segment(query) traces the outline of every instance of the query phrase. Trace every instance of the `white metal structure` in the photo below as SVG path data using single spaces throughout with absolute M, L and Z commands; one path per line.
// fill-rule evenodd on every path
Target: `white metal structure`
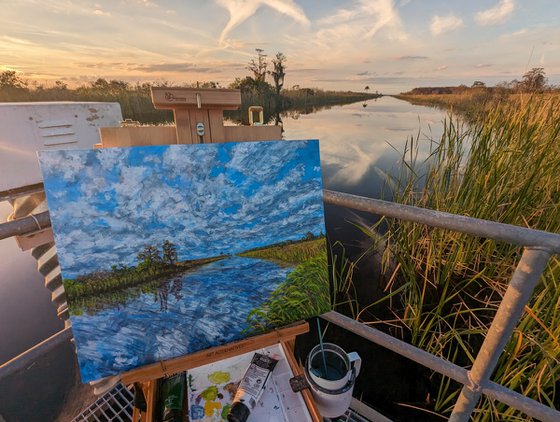
M 98 127 L 119 126 L 122 119 L 121 109 L 119 103 L 85 102 L 35 102 L 33 103 L 0 103 L 0 192 L 6 191 L 30 185 L 41 183 L 42 180 L 35 151 L 49 149 L 67 149 L 92 148 L 94 144 L 99 142 Z

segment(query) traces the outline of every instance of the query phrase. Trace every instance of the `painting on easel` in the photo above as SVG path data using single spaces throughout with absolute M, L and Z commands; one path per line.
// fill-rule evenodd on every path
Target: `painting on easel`
M 86 150 L 43 151 L 39 156 L 80 366 L 83 383 L 162 360 L 173 358 L 237 340 L 327 311 L 329 307 L 329 289 L 318 140 L 159 146 Z

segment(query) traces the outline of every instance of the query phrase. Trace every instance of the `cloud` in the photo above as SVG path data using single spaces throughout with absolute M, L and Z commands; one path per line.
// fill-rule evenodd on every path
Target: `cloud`
M 360 0 L 356 8 L 350 9 L 339 9 L 335 13 L 320 20 L 318 23 L 325 26 L 331 26 L 331 29 L 336 31 L 337 28 L 342 29 L 349 23 L 363 22 L 367 25 L 362 25 L 358 26 L 352 25 L 351 30 L 363 32 L 362 38 L 368 39 L 371 38 L 384 28 L 389 29 L 393 37 L 397 39 L 402 39 L 406 38 L 406 34 L 402 30 L 402 25 L 398 11 L 394 4 L 393 0 Z
M 448 69 L 448 66 L 446 65 L 442 65 L 437 67 L 433 70 L 438 71 L 442 71 Z
M 489 9 L 479 12 L 475 15 L 475 19 L 478 24 L 482 26 L 487 26 L 496 24 L 504 22 L 513 12 L 515 9 L 515 5 L 514 0 L 501 0 L 497 5 Z
M 211 73 L 217 73 L 221 70 L 217 67 L 197 67 L 194 63 L 184 62 L 181 63 L 161 63 L 157 64 L 141 65 L 133 68 L 130 70 L 136 70 L 145 72 L 149 73 L 162 72 L 188 72 Z
M 110 268 L 112 264 L 136 265 L 136 254 L 148 244 L 161 245 L 166 238 L 176 244 L 180 259 L 194 259 L 226 252 L 235 253 L 253 247 L 285 240 L 299 239 L 309 231 L 316 234 L 324 230 L 320 170 L 316 143 L 307 141 L 297 142 L 280 141 L 261 143 L 214 144 L 191 146 L 162 146 L 130 149 L 126 148 L 74 151 L 49 151 L 40 153 L 40 157 L 59 257 L 64 275 L 69 277 L 95 270 Z M 267 156 L 266 164 L 260 159 Z
M 476 68 L 483 68 L 490 67 L 493 65 L 486 63 L 480 63 L 473 66 Z
M 437 15 L 432 18 L 432 22 L 430 28 L 433 35 L 438 35 L 442 33 L 450 31 L 462 27 L 463 23 L 462 19 L 452 14 L 447 16 L 437 16 Z
M 108 12 L 106 12 L 99 8 L 97 8 L 92 12 L 94 15 L 101 16 L 110 16 L 112 15 Z
M 406 55 L 404 56 L 400 56 L 395 59 L 398 60 L 402 60 L 406 61 L 411 60 L 413 61 L 418 60 L 427 60 L 431 59 L 427 56 L 415 55 Z
M 303 10 L 292 0 L 217 0 L 217 3 L 228 10 L 230 17 L 228 22 L 222 31 L 219 41 L 223 45 L 226 37 L 230 31 L 241 24 L 255 14 L 256 11 L 263 5 L 267 6 L 281 13 L 290 17 L 296 21 L 308 25 L 309 21 Z

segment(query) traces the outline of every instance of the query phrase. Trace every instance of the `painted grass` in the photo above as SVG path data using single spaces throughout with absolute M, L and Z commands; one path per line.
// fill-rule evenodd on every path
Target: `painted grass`
M 445 131 L 441 139 L 432 144 L 432 153 L 426 161 L 417 160 L 418 149 L 411 144 L 403 156 L 402 175 L 395 182 L 399 187 L 394 196 L 396 202 L 560 233 L 560 96 L 541 96 L 512 97 L 485 109 L 468 128 L 451 119 L 445 122 Z M 388 323 L 387 328 L 425 350 L 465 366 L 471 365 L 503 295 L 520 256 L 520 248 L 484 239 L 389 219 L 384 265 L 386 280 L 386 299 L 396 318 Z M 550 406 L 560 407 L 559 381 L 560 377 L 560 260 L 552 259 L 503 354 L 493 377 L 494 381 Z M 435 374 L 432 380 L 435 389 L 427 407 L 443 415 L 449 415 L 459 390 L 447 379 Z M 484 398 L 478 405 L 474 419 L 483 421 L 514 420 L 521 417 L 518 412 Z
M 350 315 L 357 315 L 357 306 L 352 281 L 354 264 L 348 260 L 344 254 L 344 250 L 337 241 L 338 254 L 334 253 L 332 247 L 327 247 L 325 238 L 300 243 L 307 243 L 314 255 L 302 261 L 280 286 L 272 293 L 267 301 L 258 308 L 252 310 L 247 319 L 251 326 L 250 331 L 254 333 L 264 331 L 273 327 L 283 326 L 298 320 L 303 320 L 343 306 Z M 291 250 L 299 250 L 298 244 L 293 244 Z M 284 253 L 279 253 L 274 260 L 279 256 L 285 257 Z M 297 255 L 300 260 L 302 255 Z M 328 256 L 330 255 L 330 266 Z
M 246 257 L 264 259 L 282 263 L 293 264 L 301 264 L 325 251 L 326 245 L 326 241 L 324 237 L 318 239 L 296 242 L 284 245 L 281 245 L 258 249 L 241 253 L 239 256 Z
M 133 267 L 114 268 L 112 271 L 108 271 L 82 276 L 77 279 L 64 279 L 64 286 L 66 295 L 70 301 L 83 298 L 110 293 L 125 289 L 145 283 L 163 280 L 173 275 L 178 274 L 227 257 L 227 255 L 187 261 L 182 261 L 172 265 L 168 264 L 160 264 L 151 268 Z
M 283 325 L 299 320 L 303 320 L 330 310 L 329 274 L 326 251 L 324 247 L 322 252 L 317 256 L 301 264 L 292 272 L 288 275 L 286 280 L 274 291 L 263 305 L 251 311 L 248 317 L 248 321 L 251 325 L 253 330 L 260 331 Z

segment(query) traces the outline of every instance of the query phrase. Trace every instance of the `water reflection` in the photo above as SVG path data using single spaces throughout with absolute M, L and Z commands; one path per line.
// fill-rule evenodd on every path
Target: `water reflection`
M 320 113 L 308 114 L 289 112 L 283 114 L 285 139 L 308 139 L 316 138 L 320 140 L 321 156 L 324 188 L 375 198 L 390 197 L 390 189 L 387 185 L 388 175 L 397 176 L 403 150 L 411 137 L 421 140 L 418 157 L 419 162 L 429 157 L 430 149 L 430 139 L 440 139 L 443 129 L 444 113 L 436 109 L 413 105 L 391 97 L 382 98 L 366 101 L 367 108 L 361 102 L 322 110 Z

